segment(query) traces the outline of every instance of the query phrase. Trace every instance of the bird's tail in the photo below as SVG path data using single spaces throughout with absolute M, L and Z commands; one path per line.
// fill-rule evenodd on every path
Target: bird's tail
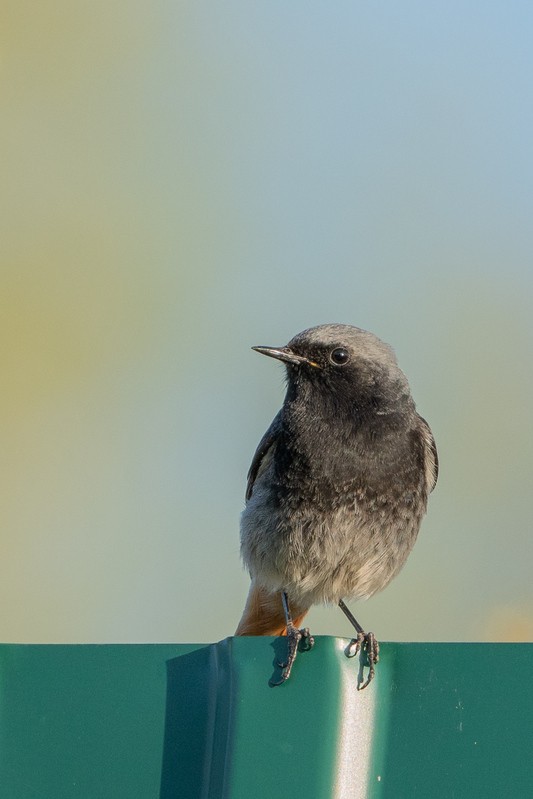
M 238 636 L 278 636 L 286 634 L 286 621 L 281 598 L 281 592 L 270 592 L 263 587 L 252 582 L 243 614 L 235 633 Z M 289 596 L 290 607 L 293 624 L 298 628 L 310 608 L 292 603 Z

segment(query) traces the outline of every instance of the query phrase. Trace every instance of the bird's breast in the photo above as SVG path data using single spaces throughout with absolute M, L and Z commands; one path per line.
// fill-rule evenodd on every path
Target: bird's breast
M 368 596 L 384 587 L 400 569 L 414 544 L 425 506 L 420 495 L 414 503 L 412 493 L 405 492 L 405 496 L 396 497 L 387 492 L 378 493 L 358 486 L 353 482 L 340 486 L 319 487 L 311 481 L 301 486 L 299 491 L 286 491 L 286 485 L 277 486 L 275 480 L 266 482 L 264 473 L 243 513 L 241 524 L 242 555 L 251 574 L 271 590 L 287 590 L 294 595 L 312 602 L 338 602 L 339 598 Z

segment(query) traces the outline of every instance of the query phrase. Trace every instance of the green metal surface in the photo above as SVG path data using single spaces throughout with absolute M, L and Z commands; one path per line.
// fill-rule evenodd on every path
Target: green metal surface
M 0 796 L 4 799 L 108 799 L 227 799 L 367 797 L 436 797 L 533 796 L 533 644 L 384 644 L 375 680 L 363 693 L 355 690 L 359 663 L 344 656 L 345 640 L 319 636 L 313 651 L 299 654 L 289 683 L 272 689 L 267 680 L 278 672 L 274 662 L 283 656 L 283 641 L 269 638 L 232 638 L 213 645 L 0 645 Z

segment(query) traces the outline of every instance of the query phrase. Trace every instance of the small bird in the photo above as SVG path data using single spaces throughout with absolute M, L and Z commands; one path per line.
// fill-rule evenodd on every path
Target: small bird
M 282 361 L 286 367 L 287 389 L 284 403 L 257 447 L 248 475 L 245 507 L 241 519 L 241 554 L 252 580 L 244 612 L 235 635 L 287 635 L 287 660 L 279 663 L 281 678 L 272 684 L 281 684 L 289 678 L 298 650 L 309 650 L 314 642 L 307 628 L 298 629 L 310 607 L 318 603 L 337 604 L 357 631 L 345 652 L 350 657 L 364 652 L 369 669 L 367 679 L 360 678 L 358 688 L 365 688 L 373 678 L 380 647 L 373 633 L 364 631 L 343 600 L 366 598 L 383 589 L 402 568 L 415 542 L 438 471 L 437 449 L 428 423 L 417 413 L 406 377 L 399 368 L 392 348 L 370 332 L 344 324 L 326 324 L 304 330 L 283 347 L 253 347 L 257 352 Z

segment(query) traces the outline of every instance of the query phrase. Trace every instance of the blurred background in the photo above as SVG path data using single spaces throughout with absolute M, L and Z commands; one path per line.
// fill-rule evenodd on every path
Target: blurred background
M 441 475 L 416 547 L 401 575 L 383 593 L 353 608 L 362 623 L 382 640 L 533 640 L 533 537 L 531 533 L 533 219 L 533 6 L 529 3 L 391 2 L 196 3 L 188 0 L 28 2 L 6 0 L 0 27 L 2 207 L 0 294 L 1 363 L 0 422 L 1 479 L 0 640 L 22 642 L 212 641 L 233 634 L 249 583 L 239 559 L 238 525 L 248 467 L 256 445 L 283 400 L 283 368 L 250 352 L 251 345 L 282 345 L 304 327 L 335 321 L 368 328 L 393 345 L 440 448 Z M 351 635 L 340 610 L 315 607 L 308 620 L 315 633 Z

